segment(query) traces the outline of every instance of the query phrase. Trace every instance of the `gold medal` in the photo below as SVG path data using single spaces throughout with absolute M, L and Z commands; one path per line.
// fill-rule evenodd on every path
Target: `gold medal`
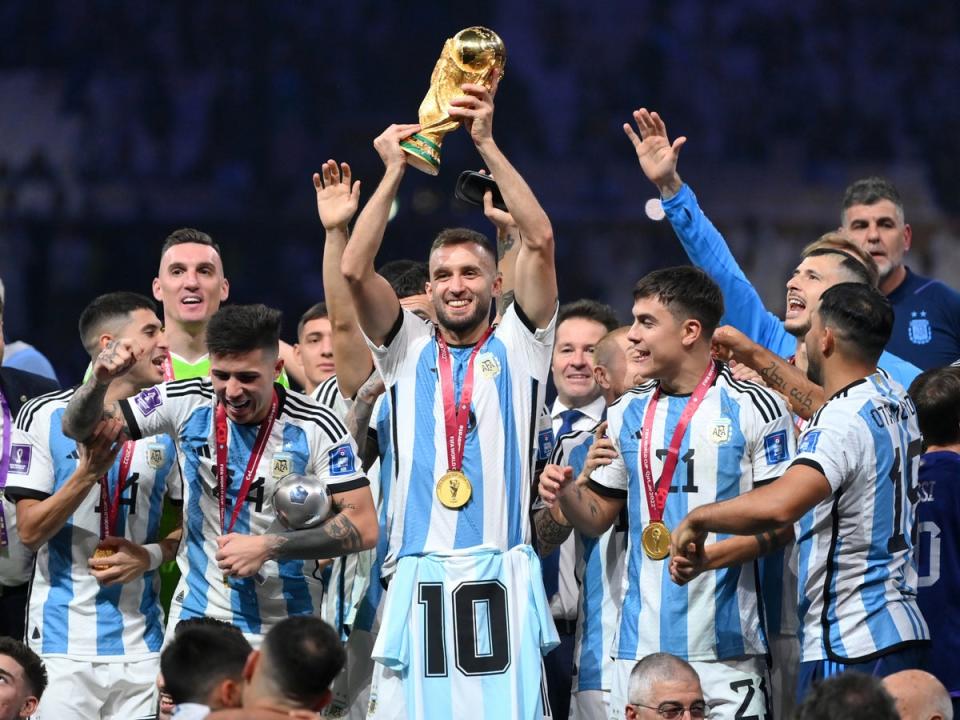
M 437 497 L 444 506 L 450 509 L 458 509 L 465 505 L 470 499 L 472 494 L 472 487 L 468 479 L 463 472 L 456 470 L 450 470 L 439 479 L 436 488 Z
M 646 555 L 653 560 L 663 560 L 669 555 L 670 547 L 670 532 L 664 523 L 657 521 L 649 524 L 642 530 L 641 541 L 642 547 Z
M 93 559 L 95 560 L 99 558 L 106 558 L 116 554 L 116 550 L 109 548 L 97 548 L 93 555 Z M 110 567 L 106 565 L 94 565 L 93 569 L 100 571 L 108 569 Z

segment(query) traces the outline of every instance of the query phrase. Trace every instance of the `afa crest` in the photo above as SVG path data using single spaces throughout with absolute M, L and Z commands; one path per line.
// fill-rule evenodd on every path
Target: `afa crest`
M 710 438 L 712 442 L 718 445 L 724 444 L 731 439 L 732 431 L 732 423 L 730 419 L 726 418 L 722 418 L 712 425 L 710 434 Z
M 483 352 L 477 358 L 477 363 L 481 376 L 485 379 L 494 379 L 501 373 L 501 367 L 498 359 L 492 352 Z
M 165 458 L 165 453 L 163 444 L 159 443 L 150 443 L 146 450 L 146 458 L 148 466 L 154 469 L 158 469 L 163 466 Z
M 908 336 L 911 342 L 919 345 L 928 344 L 932 339 L 932 330 L 925 311 L 912 311 L 911 318 L 908 328 Z
M 275 453 L 272 458 L 271 467 L 271 474 L 275 479 L 279 479 L 293 472 L 292 454 L 283 452 L 281 453 Z

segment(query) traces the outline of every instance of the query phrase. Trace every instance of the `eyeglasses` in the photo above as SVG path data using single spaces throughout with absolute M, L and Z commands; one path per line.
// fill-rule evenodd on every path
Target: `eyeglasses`
M 676 720 L 682 716 L 685 711 L 689 711 L 690 715 L 693 720 L 702 720 L 706 717 L 707 711 L 706 703 L 702 701 L 694 701 L 688 708 L 676 702 L 665 702 L 656 707 L 645 705 L 638 703 L 630 703 L 635 707 L 642 707 L 656 711 L 658 715 L 666 720 Z

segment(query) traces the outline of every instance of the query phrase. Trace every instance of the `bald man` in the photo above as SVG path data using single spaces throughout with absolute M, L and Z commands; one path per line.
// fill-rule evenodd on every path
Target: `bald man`
M 958 698 L 951 699 L 944 685 L 932 674 L 919 670 L 905 670 L 886 677 L 882 682 L 887 691 L 893 696 L 901 720 L 952 720 Z

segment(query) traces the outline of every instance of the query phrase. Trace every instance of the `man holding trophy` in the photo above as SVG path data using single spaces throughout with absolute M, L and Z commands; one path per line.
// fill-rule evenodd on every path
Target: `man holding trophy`
M 391 430 L 381 449 L 391 471 L 386 527 L 388 534 L 382 574 L 388 585 L 381 628 L 373 654 L 376 661 L 368 718 L 449 718 L 461 715 L 464 706 L 476 715 L 532 719 L 544 716 L 541 657 L 558 643 L 542 586 L 539 562 L 530 545 L 529 513 L 537 421 L 549 372 L 557 304 L 552 225 L 528 186 L 497 146 L 492 131 L 495 94 L 503 63 L 502 42 L 489 30 L 471 27 L 446 43 L 417 125 L 392 125 L 373 142 L 386 167 L 382 181 L 360 215 L 340 265 L 355 302 L 359 322 L 387 388 Z M 434 174 L 438 166 L 439 137 L 429 133 L 461 124 L 466 128 L 519 228 L 515 300 L 496 327 L 490 324 L 491 304 L 501 291 L 495 252 L 484 236 L 468 229 L 446 229 L 437 236 L 430 250 L 428 292 L 437 314 L 435 326 L 402 309 L 390 284 L 373 269 L 392 203 L 409 162 Z

